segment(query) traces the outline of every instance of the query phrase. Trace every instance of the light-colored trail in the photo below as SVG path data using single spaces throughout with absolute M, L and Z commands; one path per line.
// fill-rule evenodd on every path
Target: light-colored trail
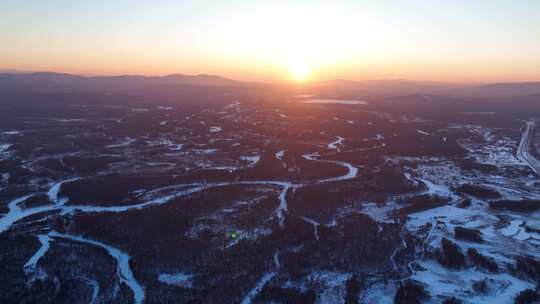
M 530 121 L 526 123 L 526 127 L 517 150 L 516 157 L 529 166 L 536 174 L 540 174 L 540 161 L 533 156 L 530 152 L 531 148 L 532 136 L 535 126 L 535 121 Z

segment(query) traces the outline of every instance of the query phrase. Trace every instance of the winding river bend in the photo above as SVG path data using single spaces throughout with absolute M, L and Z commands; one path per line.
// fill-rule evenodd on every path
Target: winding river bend
M 184 197 L 213 188 L 240 185 L 261 185 L 281 188 L 278 197 L 279 203 L 271 216 L 277 218 L 280 227 L 283 228 L 285 223 L 285 216 L 288 211 L 287 195 L 289 190 L 299 188 L 309 184 L 318 184 L 343 181 L 355 178 L 358 173 L 358 168 L 347 162 L 324 160 L 318 159 L 322 156 L 317 152 L 302 155 L 304 159 L 315 162 L 330 163 L 346 168 L 347 172 L 343 175 L 295 183 L 282 180 L 264 180 L 206 183 L 198 183 L 180 184 L 166 187 L 170 189 L 183 189 L 174 193 L 162 196 L 137 204 L 121 206 L 107 206 L 91 205 L 65 206 L 70 198 L 58 197 L 63 184 L 79 179 L 79 177 L 66 179 L 52 185 L 47 194 L 50 203 L 43 206 L 22 209 L 19 205 L 35 195 L 33 194 L 25 195 L 11 201 L 8 205 L 8 213 L 0 219 L 0 233 L 10 230 L 15 223 L 31 216 L 38 214 L 45 216 L 53 212 L 60 216 L 76 213 L 126 212 L 132 210 L 137 210 L 165 204 L 177 198 Z M 98 241 L 89 239 L 78 235 L 64 234 L 54 231 L 48 233 L 36 235 L 41 245 L 35 253 L 27 262 L 24 267 L 25 272 L 37 276 L 46 276 L 46 274 L 39 271 L 38 264 L 41 258 L 46 254 L 54 240 L 59 239 L 83 243 L 104 249 L 116 262 L 118 279 L 129 287 L 137 304 L 145 302 L 145 289 L 135 278 L 129 264 L 130 256 L 114 247 Z M 243 303 L 249 303 L 277 273 L 273 272 L 264 275 L 254 288 L 245 298 Z M 336 141 L 327 145 L 329 149 L 333 149 L 337 152 L 342 152 L 336 143 L 338 142 L 340 147 L 345 139 L 338 136 Z M 151 191 L 155 192 L 161 189 Z

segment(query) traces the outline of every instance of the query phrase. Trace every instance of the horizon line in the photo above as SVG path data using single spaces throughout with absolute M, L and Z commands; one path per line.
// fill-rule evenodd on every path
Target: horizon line
M 14 69 L 4 69 L 0 68 L 0 74 L 54 74 L 75 76 L 88 78 L 107 77 L 158 77 L 179 76 L 198 77 L 202 76 L 217 77 L 224 79 L 241 83 L 264 84 L 270 85 L 275 84 L 288 84 L 305 85 L 335 81 L 350 82 L 390 81 L 403 81 L 417 83 L 430 83 L 452 85 L 475 85 L 498 84 L 502 84 L 506 83 L 510 84 L 529 83 L 540 83 L 540 80 L 492 81 L 450 81 L 428 80 L 413 80 L 405 78 L 378 78 L 358 79 L 336 78 L 313 80 L 309 80 L 298 82 L 293 80 L 267 81 L 241 80 L 217 74 L 201 73 L 189 74 L 178 72 L 162 74 L 126 73 L 103 74 L 68 72 L 52 70 L 37 70 L 33 71 Z

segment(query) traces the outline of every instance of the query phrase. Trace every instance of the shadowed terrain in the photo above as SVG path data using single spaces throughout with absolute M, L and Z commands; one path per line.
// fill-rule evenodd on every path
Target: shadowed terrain
M 538 297 L 540 229 L 540 182 L 538 173 L 540 101 L 533 95 L 522 96 L 501 94 L 488 98 L 445 93 L 452 88 L 411 90 L 377 89 L 364 89 L 360 84 L 336 94 L 335 88 L 247 84 L 209 76 L 174 76 L 151 79 L 78 78 L 70 75 L 49 77 L 39 74 L 30 78 L 37 90 L 15 89 L 25 76 L 0 76 L 0 266 L 0 303 L 393 303 L 491 303 L 497 298 L 505 303 Z M 56 90 L 55 77 L 71 89 Z

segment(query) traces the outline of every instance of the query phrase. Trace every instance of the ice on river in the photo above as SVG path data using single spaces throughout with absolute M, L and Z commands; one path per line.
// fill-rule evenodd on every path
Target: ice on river
M 56 238 L 61 238 L 73 241 L 89 244 L 106 250 L 116 261 L 117 274 L 121 282 L 126 284 L 131 290 L 134 297 L 135 303 L 139 304 L 144 302 L 145 297 L 145 292 L 143 287 L 135 278 L 129 264 L 130 256 L 118 249 L 98 241 L 88 239 L 75 235 L 63 234 L 53 231 L 48 234 L 49 237 Z
M 34 255 L 25 263 L 24 268 L 25 273 L 34 274 L 41 278 L 47 277 L 44 272 L 37 272 L 37 265 L 39 261 L 45 254 L 49 250 L 50 246 L 50 237 L 47 235 L 37 235 L 38 239 L 41 245 Z

